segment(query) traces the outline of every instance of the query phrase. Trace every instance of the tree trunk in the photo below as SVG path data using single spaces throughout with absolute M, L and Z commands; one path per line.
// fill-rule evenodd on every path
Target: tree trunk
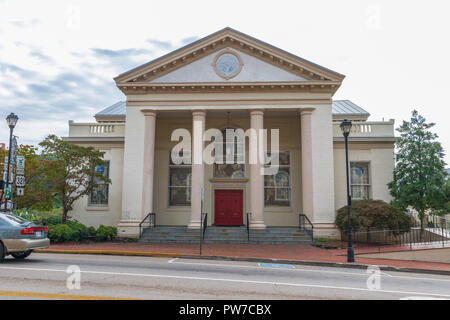
M 68 210 L 63 206 L 62 222 L 64 224 L 66 223 L 67 219 Z
M 421 225 L 420 233 L 420 237 L 422 242 L 425 242 L 425 237 L 424 226 L 424 222 L 425 218 L 423 214 L 420 219 Z

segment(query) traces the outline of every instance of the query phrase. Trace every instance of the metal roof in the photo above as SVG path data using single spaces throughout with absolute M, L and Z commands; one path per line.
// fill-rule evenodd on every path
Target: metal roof
M 368 116 L 370 115 L 367 111 L 355 104 L 349 100 L 333 100 L 332 107 L 332 114 L 335 115 L 363 115 Z
M 126 105 L 125 101 L 120 101 L 104 109 L 95 115 L 96 116 L 125 116 L 126 114 Z
M 362 108 L 355 104 L 349 100 L 334 100 L 332 103 L 332 115 L 360 115 L 369 116 L 370 114 Z M 120 101 L 104 109 L 94 116 L 126 116 L 126 105 L 125 101 Z

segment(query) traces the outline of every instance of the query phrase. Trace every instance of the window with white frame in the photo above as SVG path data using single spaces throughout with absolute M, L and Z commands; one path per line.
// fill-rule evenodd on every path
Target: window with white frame
M 279 151 L 279 168 L 278 172 L 274 175 L 264 175 L 264 200 L 265 206 L 290 206 L 290 195 L 291 191 L 290 182 L 290 151 Z M 266 165 L 270 167 L 270 163 Z
M 191 202 L 191 185 L 192 173 L 191 164 L 173 164 L 170 154 L 169 155 L 169 206 L 190 206 Z
M 351 184 L 351 195 L 353 200 L 366 200 L 370 198 L 370 190 L 369 167 L 369 162 L 350 162 Z
M 107 206 L 109 198 L 109 184 L 101 180 L 97 180 L 94 176 L 94 181 L 95 185 L 88 198 L 88 206 Z M 96 166 L 96 172 L 102 174 L 107 177 L 109 177 L 110 165 L 110 161 L 105 161 L 103 165 Z

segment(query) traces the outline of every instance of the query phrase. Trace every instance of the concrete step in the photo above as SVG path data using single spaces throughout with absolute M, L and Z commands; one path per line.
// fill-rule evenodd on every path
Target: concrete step
M 250 230 L 250 243 L 294 244 L 311 244 L 311 231 L 301 230 L 295 227 L 270 227 L 260 230 Z M 152 228 L 145 228 L 140 241 L 147 242 L 154 242 L 158 243 L 167 242 L 192 243 L 198 243 L 200 240 L 200 230 L 193 230 L 183 226 L 160 226 Z M 247 231 L 247 227 L 224 227 L 208 226 L 205 233 L 204 243 L 249 243 Z

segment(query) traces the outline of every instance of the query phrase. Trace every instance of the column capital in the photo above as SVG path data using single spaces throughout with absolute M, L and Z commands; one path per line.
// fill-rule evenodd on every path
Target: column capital
M 299 109 L 299 112 L 301 116 L 306 115 L 311 115 L 312 113 L 315 109 L 316 108 L 301 108 L 303 109 Z
M 149 116 L 156 117 L 157 113 L 156 110 L 152 110 L 145 109 L 143 110 L 140 111 L 145 115 L 143 116 Z
M 250 110 L 249 111 L 251 116 L 256 115 L 264 115 L 264 110 L 262 109 L 252 109 Z
M 206 110 L 193 110 L 192 112 L 192 116 L 195 117 L 197 116 L 204 117 L 206 116 Z

